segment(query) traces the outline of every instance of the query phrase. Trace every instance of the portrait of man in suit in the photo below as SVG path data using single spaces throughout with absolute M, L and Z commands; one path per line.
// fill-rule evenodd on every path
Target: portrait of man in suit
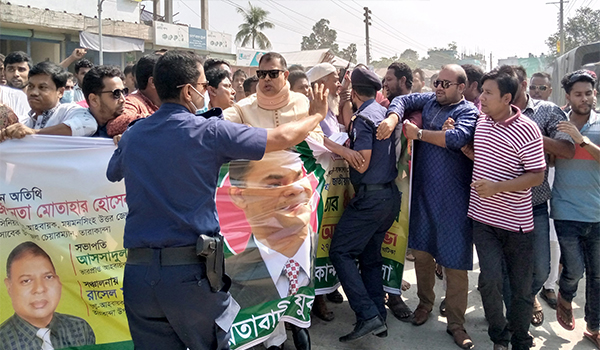
M 310 182 L 303 169 L 303 164 L 298 154 L 290 151 L 268 153 L 261 161 L 238 161 L 230 163 L 229 174 L 231 185 L 229 192 L 232 203 L 244 212 L 251 229 L 251 235 L 245 250 L 231 257 L 226 260 L 226 270 L 233 280 L 230 291 L 238 303 L 244 308 L 291 295 L 301 286 L 310 284 L 311 262 L 311 229 L 309 224 L 312 211 L 310 202 L 313 191 Z M 297 281 L 292 282 L 295 286 L 290 285 L 289 269 L 291 265 L 297 272 Z

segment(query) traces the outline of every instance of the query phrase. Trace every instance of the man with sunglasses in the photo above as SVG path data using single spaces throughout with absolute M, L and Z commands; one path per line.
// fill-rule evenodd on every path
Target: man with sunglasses
M 256 94 L 240 101 L 223 112 L 226 120 L 256 127 L 273 128 L 289 122 L 306 118 L 309 114 L 310 103 L 308 98 L 303 94 L 291 91 L 289 82 L 287 80 L 289 73 L 285 59 L 280 53 L 270 52 L 261 57 L 256 75 L 259 79 Z M 317 126 L 309 135 L 318 142 L 323 143 L 323 133 L 321 127 Z
M 544 152 L 548 154 L 547 161 L 552 157 L 558 157 L 572 160 L 575 152 L 575 147 L 570 136 L 558 130 L 558 126 L 561 121 L 568 121 L 565 113 L 554 103 L 535 99 L 527 93 L 527 72 L 522 66 L 512 66 L 519 81 L 518 90 L 513 102 L 522 112 L 526 116 L 537 124 L 543 136 Z M 534 262 L 534 271 L 532 287 L 532 294 L 534 298 L 534 305 L 531 324 L 536 327 L 542 325 L 544 320 L 543 309 L 536 295 L 542 288 L 550 273 L 550 262 L 551 258 L 550 247 L 550 233 L 548 207 L 548 201 L 551 197 L 551 190 L 548 181 L 548 166 L 545 171 L 544 182 L 540 185 L 532 188 L 532 196 L 534 223 L 533 236 L 535 250 L 532 251 Z M 550 300 L 555 299 L 555 294 L 543 289 L 544 297 Z M 510 298 L 509 293 L 505 293 L 504 298 L 508 305 Z
M 123 113 L 125 100 L 128 90 L 124 85 L 121 78 L 122 73 L 119 68 L 112 66 L 95 66 L 86 74 L 81 85 L 85 99 L 89 106 L 89 110 L 98 123 L 98 131 L 92 136 L 109 138 L 106 128 L 107 122 L 117 117 Z
M 106 128 L 108 136 L 111 137 L 122 134 L 131 122 L 138 119 L 145 118 L 157 111 L 160 105 L 160 100 L 154 85 L 153 74 L 154 67 L 160 55 L 152 54 L 148 54 L 139 59 L 136 65 L 136 72 L 135 76 L 138 88 L 137 93 L 128 95 L 125 100 L 124 109 L 122 114 L 108 122 Z
M 537 72 L 532 75 L 530 82 L 529 89 L 529 93 L 531 98 L 539 100 L 548 101 L 549 98 L 552 92 L 551 82 L 551 75 L 545 72 Z
M 468 279 L 467 270 L 472 270 L 473 242 L 471 221 L 467 216 L 473 163 L 459 150 L 473 141 L 476 119 L 479 114 L 477 108 L 463 97 L 467 78 L 464 69 L 457 65 L 445 65 L 435 83 L 435 93 L 413 94 L 396 97 L 389 106 L 387 118 L 378 127 L 377 138 L 382 139 L 388 138 L 397 126 L 407 110 L 422 110 L 422 129 L 408 121 L 403 124 L 406 137 L 417 141 L 414 145 L 413 187 L 409 233 L 409 246 L 413 251 L 420 304 L 413 313 L 413 325 L 423 325 L 428 319 L 434 304 L 435 267 L 436 261 L 445 268 L 447 280 L 446 301 L 447 330 L 459 347 L 467 349 L 474 345 L 464 328 L 468 291 Z M 455 121 L 455 129 L 442 131 L 443 123 L 450 118 Z M 402 132 L 402 125 L 396 132 Z
M 73 136 L 92 136 L 97 130 L 98 124 L 88 110 L 76 104 L 59 104 L 63 93 L 68 74 L 65 69 L 52 62 L 45 61 L 37 64 L 29 71 L 27 90 L 27 96 L 30 107 L 29 117 L 23 124 L 19 123 L 11 125 L 0 132 L 0 142 L 13 138 L 22 138 L 27 135 L 36 134 Z
M 215 198 L 219 170 L 222 165 L 236 159 L 260 160 L 265 153 L 286 149 L 302 141 L 310 130 L 314 129 L 325 116 L 327 92 L 321 87 L 316 87 L 313 113 L 305 118 L 269 130 L 236 124 L 223 120 L 221 110 L 217 108 L 196 116 L 197 109 L 203 105 L 207 84 L 200 57 L 192 52 L 174 50 L 166 53 L 158 59 L 154 72 L 154 82 L 162 104 L 158 111 L 149 117 L 135 122 L 124 134 L 108 165 L 107 176 L 110 181 L 121 181 L 124 177 L 129 209 L 124 235 L 124 247 L 128 249 L 128 258 L 123 281 L 125 308 L 134 345 L 140 349 L 228 349 L 228 332 L 240 307 L 229 295 L 230 279 L 219 274 L 209 281 L 207 277 L 207 258 L 219 263 L 212 253 L 205 259 L 197 249 L 197 244 L 204 248 L 200 235 L 218 238 L 220 234 Z M 217 280 L 222 280 L 222 288 L 216 284 Z

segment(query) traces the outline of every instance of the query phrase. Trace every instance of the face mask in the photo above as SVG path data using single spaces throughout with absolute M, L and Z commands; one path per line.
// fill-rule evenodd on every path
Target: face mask
M 206 103 L 205 106 L 201 108 L 197 108 L 195 104 L 194 103 L 190 101 L 190 102 L 195 110 L 195 115 L 199 115 L 208 111 L 208 108 Z M 204 95 L 200 94 L 200 93 L 197 89 L 192 86 L 190 87 L 197 93 L 202 96 L 203 96 L 205 102 L 207 99 L 208 94 L 206 91 Z
M 64 90 L 63 96 L 60 100 L 61 103 L 72 103 L 74 98 L 74 91 L 72 90 L 66 90 L 65 92 Z

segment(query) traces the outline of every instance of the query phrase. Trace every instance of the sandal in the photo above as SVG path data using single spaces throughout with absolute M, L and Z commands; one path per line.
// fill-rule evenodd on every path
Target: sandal
M 572 309 L 572 307 L 568 308 L 562 303 L 566 303 L 559 293 L 557 299 L 557 303 L 556 314 L 557 320 L 562 327 L 567 330 L 571 331 L 575 329 L 575 321 Z M 566 319 L 570 321 L 570 323 L 567 323 Z M 562 317 L 564 314 L 564 318 Z
M 394 316 L 399 320 L 403 322 L 411 322 L 413 314 L 411 309 L 405 303 L 402 299 L 400 295 L 388 294 L 387 306 L 388 306 Z
M 401 287 L 402 291 L 406 291 L 410 289 L 411 285 L 408 281 L 402 280 Z
M 599 349 L 600 349 L 600 333 L 598 332 L 593 333 L 586 330 L 584 333 L 585 338 L 589 340 Z
M 531 323 L 534 327 L 537 327 L 542 325 L 544 321 L 544 315 L 542 307 L 537 298 L 537 297 L 534 298 L 533 313 Z

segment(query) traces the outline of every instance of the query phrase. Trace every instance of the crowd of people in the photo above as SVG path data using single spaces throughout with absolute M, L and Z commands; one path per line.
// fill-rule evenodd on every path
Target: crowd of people
M 600 117 L 595 111 L 597 83 L 596 73 L 582 69 L 557 78 L 540 71 L 529 77 L 522 66 L 501 66 L 486 73 L 478 66 L 448 64 L 428 80 L 423 71 L 401 62 L 392 63 L 382 78 L 363 65 L 339 70 L 327 62 L 308 68 L 287 65 L 284 56 L 274 52 L 263 55 L 254 77 L 220 59 L 201 60 L 196 54 L 179 51 L 149 53 L 128 67 L 98 66 L 85 58 L 86 50 L 77 48 L 63 63 L 33 62 L 24 52 L 14 52 L 2 57 L 0 84 L 0 142 L 36 134 L 112 138 L 118 146 L 107 170 L 110 181 L 125 180 L 129 210 L 123 244 L 130 252 L 125 274 L 125 305 L 133 341 L 139 348 L 227 348 L 227 332 L 236 314 L 236 305 L 225 289 L 192 291 L 177 287 L 183 275 L 206 275 L 205 262 L 195 255 L 198 233 L 219 239 L 215 202 L 216 179 L 220 165 L 238 159 L 260 160 L 266 152 L 286 149 L 310 137 L 347 161 L 356 194 L 346 208 L 331 242 L 330 257 L 357 322 L 353 330 L 339 339 L 346 343 L 371 334 L 387 337 L 386 305 L 397 319 L 419 326 L 427 322 L 434 306 L 436 276 L 443 278 L 446 295 L 439 310 L 447 319 L 447 331 L 457 346 L 468 350 L 474 345 L 464 326 L 469 294 L 467 270 L 473 270 L 473 245 L 477 252 L 480 270 L 478 283 L 493 349 L 530 349 L 534 343 L 529 328 L 542 325 L 545 318 L 538 296 L 555 309 L 557 322 L 567 330 L 575 329 L 572 305 L 580 280 L 586 275 L 584 336 L 600 349 Z M 395 186 L 397 147 L 402 135 L 413 142 L 412 191 L 408 248 L 415 267 L 419 304 L 411 311 L 400 294 L 384 294 L 381 278 L 381 244 L 404 199 Z M 337 291 L 316 297 L 313 313 L 327 322 L 335 319 L 324 300 L 343 303 L 343 296 Z M 552 79 L 560 79 L 568 104 L 560 107 L 549 101 Z M 287 337 L 283 323 L 264 344 L 269 349 L 281 349 Z M 291 326 L 296 349 L 310 349 L 308 330 Z M 339 133 L 349 133 L 349 142 L 341 144 L 333 141 Z M 171 266 L 157 257 L 179 256 Z M 163 301 L 127 296 L 158 295 Z M 547 177 L 552 166 L 555 174 L 553 184 Z M 146 283 L 149 275 L 161 284 Z M 65 69 L 74 63 L 74 75 Z M 422 92 L 429 82 L 432 93 Z M 206 300 L 200 308 L 195 300 Z M 282 293 L 296 293 L 287 287 Z M 170 172 L 160 171 L 167 164 Z

